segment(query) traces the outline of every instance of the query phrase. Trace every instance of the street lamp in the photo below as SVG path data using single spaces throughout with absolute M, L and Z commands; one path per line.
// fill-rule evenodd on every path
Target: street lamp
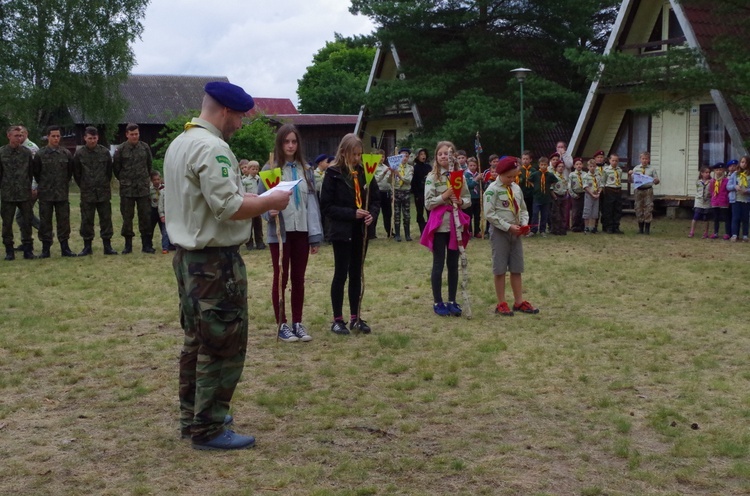
M 528 74 L 532 72 L 530 69 L 522 67 L 509 71 L 514 74 L 520 85 L 520 129 L 521 151 L 521 156 L 525 148 L 524 143 L 524 117 L 523 94 L 523 84 Z

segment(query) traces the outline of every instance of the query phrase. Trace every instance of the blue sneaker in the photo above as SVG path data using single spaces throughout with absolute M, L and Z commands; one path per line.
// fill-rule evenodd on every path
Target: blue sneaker
M 446 305 L 442 302 L 438 303 L 435 303 L 433 306 L 434 312 L 439 316 L 447 316 L 451 315 L 451 313 Z
M 460 305 L 455 302 L 448 302 L 446 306 L 448 311 L 449 311 L 450 315 L 460 317 L 462 314 L 462 309 Z
M 192 447 L 197 450 L 235 450 L 253 447 L 255 443 L 255 438 L 252 436 L 245 436 L 237 434 L 230 430 L 226 430 L 217 437 L 204 443 L 199 443 L 193 442 Z
M 278 332 L 277 339 L 286 342 L 296 342 L 300 340 L 292 331 L 287 323 L 282 323 L 279 328 Z

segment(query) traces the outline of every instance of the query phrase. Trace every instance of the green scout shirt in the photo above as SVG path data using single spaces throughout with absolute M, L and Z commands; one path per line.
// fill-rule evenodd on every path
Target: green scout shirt
M 449 187 L 448 181 L 450 176 L 450 172 L 444 170 L 439 178 L 436 179 L 435 175 L 431 172 L 427 175 L 425 183 L 425 206 L 429 211 L 440 205 L 452 204 L 450 200 L 444 201 L 441 196 Z M 465 209 L 471 206 L 471 196 L 465 181 L 463 181 L 461 191 L 460 198 L 464 203 L 459 207 Z M 446 212 L 438 229 L 437 232 L 450 232 L 450 212 Z
M 126 141 L 116 148 L 113 160 L 113 170 L 115 177 L 120 181 L 120 196 L 127 197 L 145 197 L 149 195 L 150 175 L 149 175 L 152 168 L 152 156 L 149 146 L 145 143 L 141 141 L 133 145 Z
M 167 231 L 171 242 L 187 250 L 195 250 L 207 247 L 223 247 L 240 245 L 248 240 L 252 219 L 238 220 L 229 219 L 241 208 L 245 192 L 237 160 L 218 129 L 210 123 L 199 118 L 192 118 L 193 126 L 182 133 L 171 143 L 166 153 L 164 162 L 165 204 L 165 215 Z
M 67 201 L 69 194 L 69 187 L 70 181 L 73 175 L 73 156 L 66 148 L 62 147 L 53 148 L 46 146 L 38 151 L 34 157 L 33 162 L 33 167 L 34 177 L 38 184 L 38 197 L 39 201 Z
M 31 192 L 33 179 L 32 154 L 26 147 L 20 146 L 14 148 L 9 145 L 6 145 L 0 148 L 0 196 L 4 201 L 13 202 L 21 202 L 31 200 L 33 196 Z
M 81 201 L 85 203 L 97 203 L 111 200 L 112 156 L 106 147 L 97 144 L 95 148 L 91 149 L 86 146 L 79 147 L 73 157 L 73 176 L 80 189 Z
M 553 186 L 558 180 L 557 176 L 553 173 L 548 171 L 545 173 L 545 184 L 543 189 L 542 186 L 542 171 L 535 171 L 531 176 L 530 181 L 533 185 L 533 197 L 534 203 L 543 204 L 547 204 L 551 202 Z

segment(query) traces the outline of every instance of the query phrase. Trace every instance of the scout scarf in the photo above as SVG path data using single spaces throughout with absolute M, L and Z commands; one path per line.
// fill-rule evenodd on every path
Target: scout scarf
M 577 174 L 579 185 L 579 186 L 583 187 L 582 176 L 580 169 L 578 172 L 577 170 Z
M 719 192 L 720 184 L 721 181 L 719 180 L 714 179 L 714 196 L 718 196 Z
M 543 172 L 541 175 L 541 181 L 540 185 L 541 193 L 544 194 L 546 193 L 546 172 Z
M 400 176 L 398 180 L 399 182 L 399 186 L 401 186 L 404 184 L 403 177 L 405 175 L 406 165 L 402 163 L 400 164 L 399 165 L 399 170 Z
M 291 168 L 292 176 L 292 180 L 297 180 L 298 176 L 296 164 L 295 162 L 289 162 L 285 164 Z M 295 208 L 299 208 L 301 201 L 301 199 L 298 187 L 295 187 L 294 190 Z
M 748 188 L 748 178 L 747 173 L 743 171 L 739 175 L 739 185 L 744 188 Z
M 593 182 L 594 188 L 594 190 L 597 191 L 599 187 L 598 186 L 598 182 L 596 178 L 596 173 L 595 173 L 593 174 L 592 175 Z
M 531 164 L 527 166 L 522 166 L 522 167 L 524 171 L 524 187 L 528 188 L 529 186 L 529 182 L 531 171 Z M 519 181 L 520 177 L 519 175 L 516 179 L 517 184 Z
M 515 217 L 518 218 L 519 208 L 519 207 L 516 201 L 512 192 L 512 186 L 507 184 L 506 188 L 509 201 L 509 206 Z
M 618 168 L 614 166 L 613 171 L 615 179 L 615 185 L 616 187 L 620 187 L 621 186 L 620 177 L 620 173 Z
M 358 209 L 362 209 L 362 200 L 359 182 L 358 177 L 358 171 L 352 171 L 351 174 L 352 174 L 355 194 L 355 202 Z

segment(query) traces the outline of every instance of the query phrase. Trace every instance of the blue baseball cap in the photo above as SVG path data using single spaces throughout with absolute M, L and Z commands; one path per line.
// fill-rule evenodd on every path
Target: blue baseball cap
M 204 88 L 205 92 L 220 104 L 232 110 L 245 113 L 254 107 L 254 103 L 253 98 L 240 87 L 231 83 L 220 81 L 216 81 L 207 83 Z

